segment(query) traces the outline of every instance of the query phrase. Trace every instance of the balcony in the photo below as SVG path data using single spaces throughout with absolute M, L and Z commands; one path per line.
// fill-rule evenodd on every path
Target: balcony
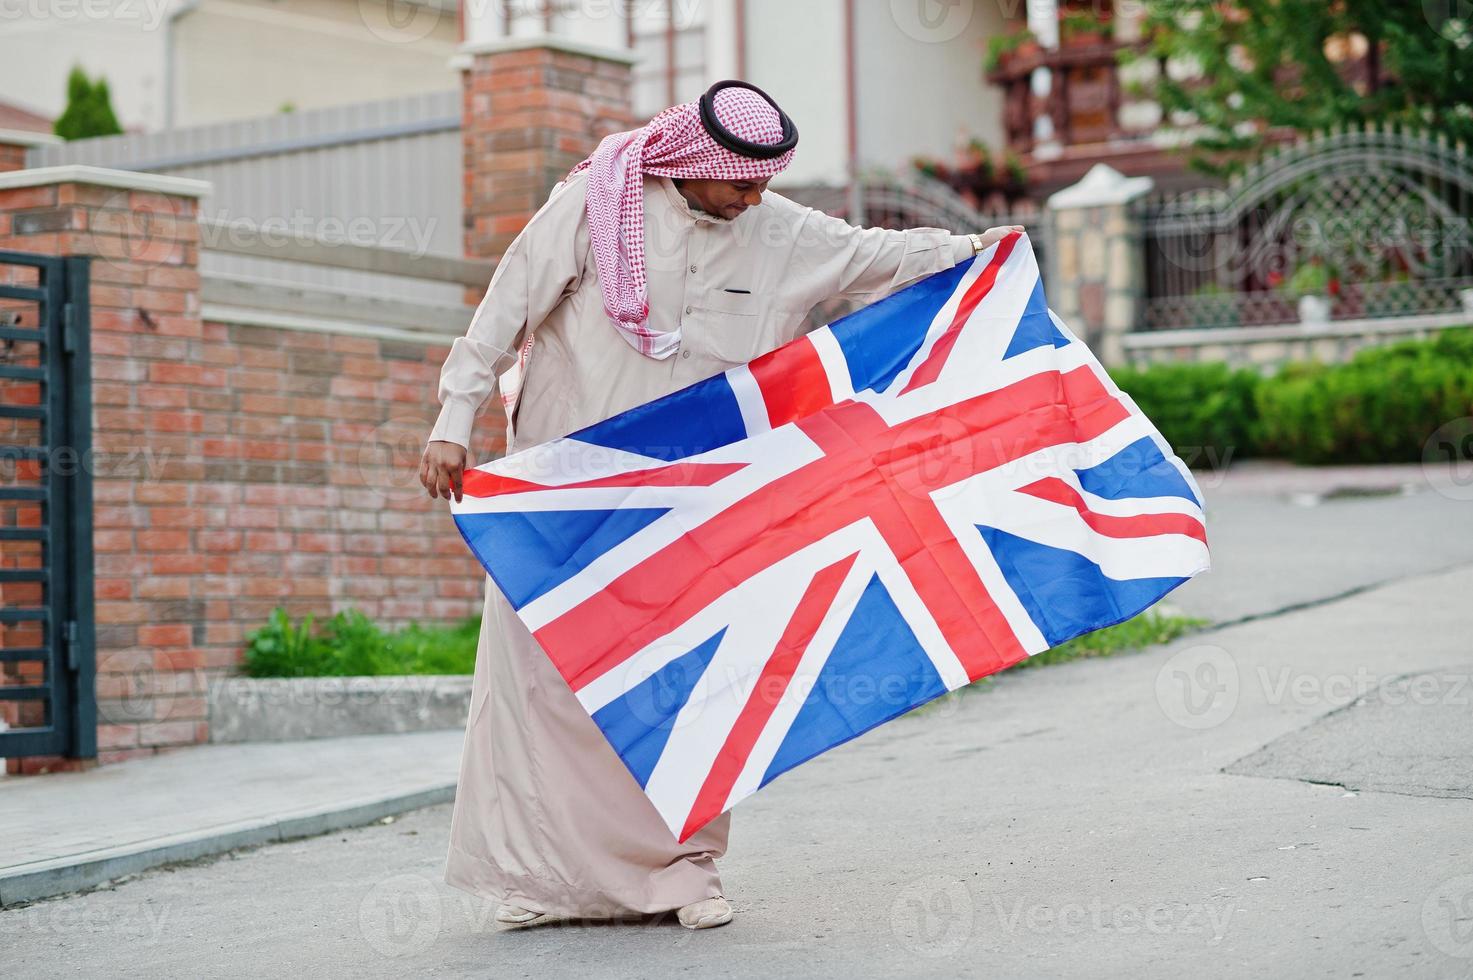
M 999 64 L 984 76 L 1004 91 L 1003 128 L 1008 147 L 1022 159 L 1034 184 L 1045 192 L 1077 181 L 1094 163 L 1103 161 L 1129 174 L 1156 176 L 1160 188 L 1199 186 L 1201 178 L 1184 172 L 1182 161 L 1167 140 L 1159 139 L 1160 119 L 1151 102 L 1130 102 L 1123 91 L 1119 60 L 1122 50 L 1146 50 L 1145 42 L 1117 42 L 1099 34 L 1075 38 L 1052 50 L 1043 49 L 1035 42 L 1027 42 L 1000 57 Z M 1049 93 L 1041 98 L 1032 90 L 1031 77 L 1037 68 L 1048 67 L 1053 79 Z M 1049 146 L 1040 146 L 1035 138 L 1034 123 L 1041 115 L 1051 118 L 1055 135 Z

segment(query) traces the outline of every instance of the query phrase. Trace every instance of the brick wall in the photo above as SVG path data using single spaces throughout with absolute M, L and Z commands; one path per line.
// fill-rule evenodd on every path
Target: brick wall
M 200 317 L 195 201 L 187 197 L 73 184 L 0 190 L 0 248 L 55 254 L 92 254 L 93 468 L 99 760 L 105 762 L 206 740 L 208 682 L 238 665 L 245 634 L 264 623 L 273 608 L 322 617 L 352 605 L 384 624 L 453 620 L 480 611 L 484 574 L 458 538 L 444 501 L 430 501 L 416 480 L 419 455 L 436 410 L 435 386 L 447 345 L 209 322 Z M 67 767 L 60 759 L 9 760 L 13 772 Z M 489 454 L 496 426 L 478 426 L 476 455 Z
M 455 620 L 479 612 L 485 575 L 464 547 L 443 501 L 430 501 L 416 479 L 419 454 L 434 416 L 436 380 L 448 346 L 207 322 L 182 334 L 161 334 L 132 317 L 120 316 L 94 331 L 95 442 L 99 450 L 96 504 L 99 742 L 102 761 L 207 738 L 204 684 L 238 665 L 245 636 L 280 606 L 295 619 L 356 607 L 384 625 Z M 475 438 L 489 443 L 495 425 L 480 425 Z M 141 681 L 154 685 L 151 698 L 132 688 Z
M 0 172 L 5 172 L 23 169 L 26 164 L 27 146 L 18 144 L 0 141 Z

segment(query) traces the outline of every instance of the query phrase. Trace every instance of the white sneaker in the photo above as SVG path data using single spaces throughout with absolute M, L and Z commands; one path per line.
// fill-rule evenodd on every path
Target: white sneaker
M 733 910 L 725 898 L 718 896 L 687 905 L 678 910 L 677 916 L 681 925 L 691 929 L 701 929 L 715 927 L 729 923 L 733 916 Z
M 545 913 L 530 910 L 508 903 L 500 906 L 495 915 L 495 921 L 512 924 L 525 924 L 544 917 Z

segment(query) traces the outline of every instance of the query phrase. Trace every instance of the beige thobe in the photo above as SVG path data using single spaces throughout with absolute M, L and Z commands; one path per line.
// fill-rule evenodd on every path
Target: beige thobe
M 514 442 L 519 449 L 569 433 L 756 357 L 799 336 L 811 308 L 834 297 L 872 300 L 912 280 L 950 267 L 973 253 L 969 238 L 938 229 L 859 229 L 768 191 L 760 205 L 731 220 L 693 210 L 668 178 L 645 178 L 645 245 L 651 327 L 682 330 L 681 346 L 673 356 L 657 361 L 635 351 L 607 320 L 584 212 L 586 178 L 578 174 L 559 187 L 505 253 L 464 337 L 456 338 L 439 378 L 440 413 L 429 438 L 468 446 L 471 428 L 531 328 L 535 339 L 514 418 Z M 447 863 L 446 882 L 483 897 L 558 915 L 601 916 L 665 911 L 724 893 L 713 861 L 726 849 L 731 814 L 724 814 L 682 844 L 677 841 L 560 675 L 489 577 Z

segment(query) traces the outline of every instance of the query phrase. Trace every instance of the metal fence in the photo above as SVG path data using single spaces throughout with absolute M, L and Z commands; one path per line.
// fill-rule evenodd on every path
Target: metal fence
M 96 756 L 94 666 L 91 427 L 88 259 L 0 251 L 0 467 L 5 473 L 0 482 L 0 758 L 57 754 L 84 758 Z
M 1366 126 L 1316 134 L 1274 150 L 1224 187 L 1142 199 L 1134 205 L 1143 230 L 1146 295 L 1144 328 L 1245 327 L 1300 322 L 1434 315 L 1473 310 L 1473 250 L 1470 246 L 1470 221 L 1473 217 L 1473 168 L 1464 146 L 1437 135 Z
M 203 216 L 201 270 L 208 278 L 241 280 L 284 290 L 303 285 L 368 295 L 390 295 L 401 301 L 455 306 L 462 300 L 462 288 L 450 283 L 390 277 L 358 266 L 304 261 L 308 250 L 336 243 L 413 255 L 460 255 L 463 247 L 461 92 L 451 91 L 146 134 L 97 138 L 32 149 L 27 158 L 29 167 L 81 164 L 192 177 L 211 181 L 214 191 L 199 204 Z M 236 247 L 271 240 L 283 244 L 276 254 Z

